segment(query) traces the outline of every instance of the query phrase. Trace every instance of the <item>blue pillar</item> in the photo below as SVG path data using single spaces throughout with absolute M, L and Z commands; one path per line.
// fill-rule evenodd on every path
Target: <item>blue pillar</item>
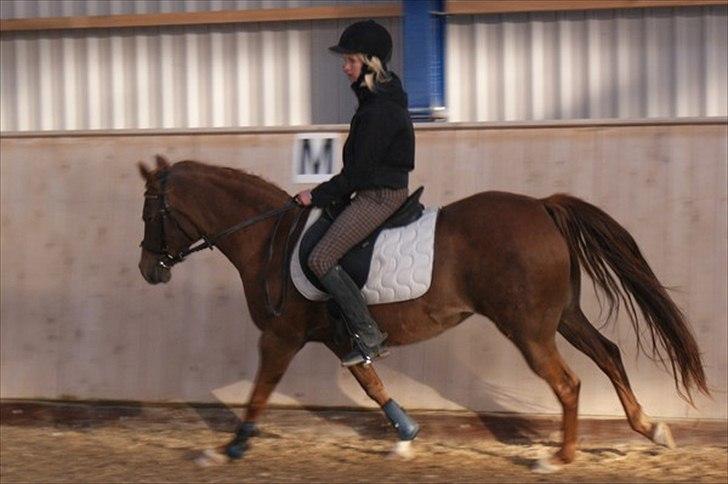
M 409 111 L 414 120 L 429 121 L 444 117 L 444 29 L 443 0 L 403 0 L 404 76 L 404 84 L 409 97 Z

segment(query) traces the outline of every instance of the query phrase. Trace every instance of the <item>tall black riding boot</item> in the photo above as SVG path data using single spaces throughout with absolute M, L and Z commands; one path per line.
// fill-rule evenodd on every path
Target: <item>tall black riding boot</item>
M 370 314 L 360 290 L 342 267 L 337 265 L 331 269 L 321 278 L 321 282 L 340 308 L 346 321 L 350 333 L 354 341 L 354 350 L 342 359 L 342 366 L 351 366 L 359 364 L 369 364 L 376 358 L 384 355 L 384 349 L 382 343 L 386 340 L 387 334 L 381 332 Z

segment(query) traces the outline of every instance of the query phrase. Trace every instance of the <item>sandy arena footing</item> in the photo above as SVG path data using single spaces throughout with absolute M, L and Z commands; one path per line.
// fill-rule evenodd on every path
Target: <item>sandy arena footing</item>
M 440 482 L 728 482 L 728 424 L 724 421 L 669 421 L 678 446 L 675 450 L 657 446 L 632 431 L 624 419 L 580 419 L 580 449 L 575 462 L 554 474 L 540 475 L 530 471 L 534 462 L 558 449 L 559 418 L 511 415 L 479 415 L 463 412 L 410 412 L 423 428 L 413 445 L 414 457 L 407 461 L 386 458 L 398 440 L 381 412 L 338 409 L 269 409 L 260 423 L 261 433 L 242 460 L 203 468 L 195 462 L 204 450 L 218 446 L 229 439 L 242 409 L 203 405 L 146 406 L 133 404 L 6 401 L 1 404 L 0 451 L 0 479 L 3 483 L 26 482 Z

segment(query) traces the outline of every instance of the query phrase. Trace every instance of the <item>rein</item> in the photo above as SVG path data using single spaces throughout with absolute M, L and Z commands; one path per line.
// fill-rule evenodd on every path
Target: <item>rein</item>
M 218 233 L 211 237 L 201 236 L 202 242 L 194 246 L 189 247 L 180 251 L 174 256 L 167 253 L 163 254 L 170 260 L 168 265 L 160 260 L 160 264 L 167 268 L 171 268 L 174 265 L 184 260 L 188 255 L 209 248 L 211 251 L 219 240 L 237 231 L 272 217 L 278 216 L 271 241 L 273 242 L 284 213 L 298 205 L 294 201 L 290 200 L 280 208 L 268 211 L 234 225 Z M 165 215 L 176 223 L 175 219 L 167 212 Z M 270 254 L 272 251 L 272 245 L 269 249 Z M 296 222 L 291 229 L 295 229 Z M 300 213 L 296 219 L 300 219 Z
M 146 250 L 159 256 L 158 265 L 168 270 L 185 259 L 189 255 L 208 248 L 212 251 L 219 240 L 240 230 L 270 218 L 277 217 L 269 240 L 266 259 L 263 270 L 263 280 L 266 310 L 273 316 L 281 316 L 287 292 L 291 255 L 289 251 L 290 244 L 302 217 L 306 210 L 300 210 L 289 229 L 284 244 L 284 259 L 281 271 L 282 288 L 278 299 L 275 305 L 271 303 L 270 291 L 268 282 L 270 264 L 273 258 L 275 243 L 280 226 L 286 212 L 299 206 L 292 197 L 281 207 L 271 210 L 242 221 L 210 237 L 203 235 L 198 236 L 203 240 L 199 244 L 185 248 L 174 255 L 170 253 L 165 241 L 164 219 L 170 219 L 189 241 L 197 238 L 188 234 L 170 212 L 170 208 L 164 195 L 164 190 L 166 182 L 166 172 L 160 176 L 160 192 L 156 195 L 145 194 L 145 199 L 159 200 L 160 207 L 158 211 L 161 215 L 159 235 L 155 239 L 159 247 L 151 246 L 147 240 L 148 236 L 145 229 L 145 236 L 140 245 Z

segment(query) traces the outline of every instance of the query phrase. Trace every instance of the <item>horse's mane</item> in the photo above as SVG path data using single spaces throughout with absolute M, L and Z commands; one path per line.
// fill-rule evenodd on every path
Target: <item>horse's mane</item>
M 229 167 L 212 165 L 193 160 L 185 160 L 174 163 L 170 167 L 171 172 L 192 173 L 213 178 L 216 185 L 225 186 L 229 187 L 232 191 L 250 190 L 252 189 L 262 194 L 266 194 L 270 196 L 276 196 L 289 197 L 288 193 L 277 185 L 257 175 L 249 173 L 243 170 Z

